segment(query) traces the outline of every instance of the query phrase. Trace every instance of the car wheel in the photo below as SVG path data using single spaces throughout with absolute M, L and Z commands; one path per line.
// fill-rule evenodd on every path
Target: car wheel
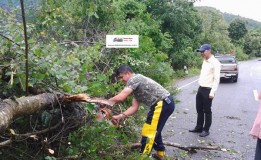
M 234 78 L 233 82 L 237 82 L 238 78 L 238 75 Z

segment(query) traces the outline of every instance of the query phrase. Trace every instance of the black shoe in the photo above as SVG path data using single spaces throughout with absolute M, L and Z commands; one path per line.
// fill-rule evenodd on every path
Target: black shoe
M 195 128 L 188 131 L 190 132 L 197 133 L 201 133 L 202 131 L 202 129 L 200 128 L 196 128 L 198 127 Z
M 198 135 L 201 137 L 205 137 L 209 135 L 210 134 L 209 131 L 204 131 L 204 130 Z
M 160 156 L 156 154 L 152 154 L 152 157 L 156 160 L 164 160 L 164 157 Z

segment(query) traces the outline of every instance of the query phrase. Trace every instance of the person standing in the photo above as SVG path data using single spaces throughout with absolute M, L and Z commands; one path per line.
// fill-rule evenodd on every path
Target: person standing
M 140 152 L 144 154 L 150 154 L 153 147 L 156 151 L 156 153 L 153 157 L 160 160 L 164 160 L 164 152 L 165 148 L 162 139 L 161 133 L 164 126 L 166 122 L 169 117 L 174 111 L 175 106 L 173 98 L 167 90 L 158 83 L 151 79 L 141 74 L 135 74 L 132 70 L 128 65 L 122 65 L 117 69 L 117 74 L 123 83 L 126 84 L 125 88 L 117 95 L 109 99 L 110 102 L 115 103 L 119 103 L 124 101 L 129 95 L 133 94 L 132 104 L 127 110 L 118 115 L 113 116 L 113 119 L 118 121 L 123 118 L 130 116 L 138 111 L 140 103 L 142 103 L 151 108 L 150 109 L 147 115 L 146 121 L 143 126 L 142 131 L 141 148 Z
M 257 139 L 255 154 L 255 156 L 254 160 L 261 160 L 261 105 L 260 103 L 259 109 L 257 114 L 252 128 L 249 134 L 252 136 L 253 136 L 253 138 Z M 259 100 L 261 100 L 261 90 L 258 97 Z
M 196 102 L 197 120 L 196 127 L 193 129 L 189 130 L 189 132 L 200 133 L 199 135 L 200 137 L 204 137 L 210 135 L 209 130 L 212 123 L 212 110 L 211 112 L 212 101 L 214 97 L 218 87 L 220 80 L 220 73 L 221 65 L 219 61 L 215 58 L 211 51 L 211 45 L 209 44 L 204 44 L 199 48 L 201 49 L 197 49 L 197 52 L 200 52 L 202 57 L 203 57 L 203 62 L 202 66 L 198 83 L 199 83 L 199 87 L 196 96 Z

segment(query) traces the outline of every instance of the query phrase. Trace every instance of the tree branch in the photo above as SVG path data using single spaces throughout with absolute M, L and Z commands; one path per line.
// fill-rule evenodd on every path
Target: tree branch
M 25 15 L 24 8 L 24 4 L 23 0 L 20 0 L 21 6 L 22 17 L 23 23 L 24 32 L 25 48 L 25 62 L 26 78 L 26 83 L 25 81 L 26 85 L 25 83 L 26 89 L 26 95 L 28 96 L 29 93 L 28 88 L 28 84 L 29 72 L 28 57 L 28 48 L 27 33 L 26 24 Z
M 10 139 L 5 141 L 4 141 L 0 143 L 0 147 L 2 147 L 12 143 L 12 140 Z
M 54 126 L 53 126 L 49 128 L 47 128 L 43 130 L 35 132 L 22 134 L 15 134 L 17 133 L 12 134 L 13 136 L 13 137 L 7 140 L 0 143 L 0 148 L 12 143 L 12 141 L 15 141 L 12 139 L 19 140 L 20 140 L 24 138 L 25 137 L 31 137 L 32 135 L 32 138 L 36 138 L 35 134 L 36 135 L 42 134 L 48 132 L 57 128 L 61 125 L 61 122 L 59 122 L 59 123 Z
M 20 47 L 21 46 L 17 43 L 16 43 L 11 39 L 0 33 L 0 36 L 8 40 L 9 41 L 10 41 Z
M 183 146 L 177 143 L 166 142 L 162 142 L 165 144 L 163 145 L 174 147 L 190 152 L 195 153 L 197 149 L 198 150 L 216 150 L 221 151 L 221 148 L 218 146 Z M 139 143 L 132 143 L 134 144 L 126 145 L 122 145 L 118 146 L 121 148 L 126 148 L 137 149 L 141 147 L 141 144 Z

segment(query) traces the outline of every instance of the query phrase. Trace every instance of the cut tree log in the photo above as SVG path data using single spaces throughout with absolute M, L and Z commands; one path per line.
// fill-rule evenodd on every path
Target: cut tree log
M 48 107 L 52 108 L 59 107 L 60 102 L 58 101 L 69 102 L 78 102 L 97 103 L 111 106 L 114 104 L 113 103 L 105 99 L 95 98 L 90 98 L 88 95 L 84 94 L 80 94 L 69 96 L 71 95 L 63 95 L 48 93 L 44 93 L 35 96 L 31 96 L 18 98 L 14 98 L 6 99 L 2 101 L 0 101 L 0 133 L 2 133 L 9 125 L 14 119 L 20 116 L 23 116 L 30 115 L 39 111 L 44 110 Z
M 32 114 L 38 111 L 46 109 L 48 107 L 56 107 L 58 103 L 58 98 L 56 94 L 48 93 L 44 93 L 39 95 L 28 97 L 23 97 L 15 99 L 15 98 L 10 99 L 6 99 L 0 102 L 0 133 L 2 133 L 7 128 L 14 118 L 16 118 L 20 116 L 24 116 Z

